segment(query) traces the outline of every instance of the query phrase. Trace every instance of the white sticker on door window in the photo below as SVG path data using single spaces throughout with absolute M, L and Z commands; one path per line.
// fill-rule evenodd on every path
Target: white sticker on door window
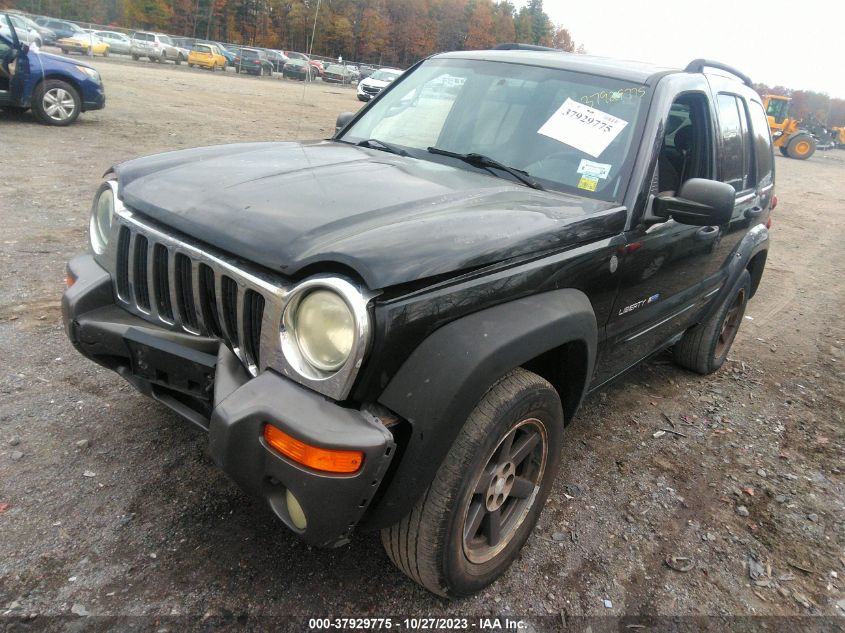
M 579 174 L 601 179 L 606 179 L 609 175 L 612 165 L 608 164 L 595 162 L 588 159 L 582 159 L 577 170 L 578 175 Z
M 568 98 L 560 108 L 554 112 L 538 131 L 538 133 L 571 146 L 597 158 L 618 135 L 629 122 L 604 112 Z

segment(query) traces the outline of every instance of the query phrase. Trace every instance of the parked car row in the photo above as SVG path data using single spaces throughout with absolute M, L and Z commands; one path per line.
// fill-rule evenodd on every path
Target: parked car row
M 47 44 L 56 46 L 65 54 L 78 53 L 90 56 L 116 54 L 130 55 L 136 61 L 144 58 L 159 63 L 172 62 L 178 65 L 182 63 L 214 71 L 232 67 L 236 72 L 260 76 L 270 75 L 275 72 L 291 79 L 310 81 L 320 78 L 327 82 L 345 85 L 358 84 L 358 98 L 367 102 L 402 72 L 391 69 L 379 69 L 370 65 L 349 64 L 341 62 L 325 64 L 304 53 L 231 44 L 186 37 L 175 37 L 152 31 L 138 31 L 129 34 L 115 30 L 84 29 L 74 22 L 42 16 L 30 17 L 14 11 L 10 16 L 20 40 L 28 45 L 41 46 Z M 375 74 L 379 74 L 379 79 L 361 84 Z

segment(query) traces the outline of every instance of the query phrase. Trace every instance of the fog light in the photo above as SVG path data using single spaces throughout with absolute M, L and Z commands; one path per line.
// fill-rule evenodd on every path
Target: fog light
M 286 501 L 288 514 L 295 528 L 303 531 L 307 525 L 305 514 L 300 504 L 289 488 L 286 492 Z

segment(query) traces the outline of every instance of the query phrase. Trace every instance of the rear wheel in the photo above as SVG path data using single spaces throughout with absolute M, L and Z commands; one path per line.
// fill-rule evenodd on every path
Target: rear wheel
M 109 50 L 108 48 L 104 50 L 103 55 L 104 57 L 108 57 L 109 55 Z
M 812 156 L 816 149 L 816 142 L 814 138 L 807 134 L 799 134 L 790 139 L 786 147 L 788 156 L 795 159 L 805 160 Z
M 396 566 L 408 576 L 434 593 L 451 598 L 466 596 L 481 590 L 503 574 L 516 557 L 533 529 L 550 491 L 557 470 L 562 440 L 563 418 L 560 400 L 554 388 L 539 375 L 517 368 L 494 384 L 470 415 L 431 484 L 411 512 L 396 525 L 382 530 L 381 535 L 386 552 Z
M 71 124 L 77 119 L 81 109 L 81 101 L 77 90 L 70 84 L 61 80 L 51 79 L 39 84 L 33 92 L 32 105 L 33 112 L 42 123 L 57 126 L 65 126 Z
M 132 58 L 134 61 L 138 61 L 139 60 L 139 56 L 134 54 L 132 54 Z
M 673 353 L 674 361 L 682 367 L 701 374 L 713 373 L 720 368 L 726 359 L 743 319 L 751 290 L 750 275 L 748 270 L 743 270 L 721 307 L 706 321 L 694 326 L 686 331 L 681 340 L 674 346 Z

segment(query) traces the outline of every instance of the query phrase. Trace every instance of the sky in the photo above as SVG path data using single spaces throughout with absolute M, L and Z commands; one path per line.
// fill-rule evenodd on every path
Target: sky
M 692 59 L 705 58 L 720 61 L 741 70 L 755 82 L 826 93 L 833 97 L 845 98 L 845 2 L 841 0 L 805 0 L 788 2 L 781 0 L 707 0 L 703 2 L 691 2 L 687 0 L 605 0 L 588 2 L 568 0 L 544 0 L 544 9 L 553 22 L 568 28 L 577 44 L 583 44 L 589 54 L 635 60 L 675 67 L 685 67 Z M 518 7 L 526 2 L 516 1 Z

